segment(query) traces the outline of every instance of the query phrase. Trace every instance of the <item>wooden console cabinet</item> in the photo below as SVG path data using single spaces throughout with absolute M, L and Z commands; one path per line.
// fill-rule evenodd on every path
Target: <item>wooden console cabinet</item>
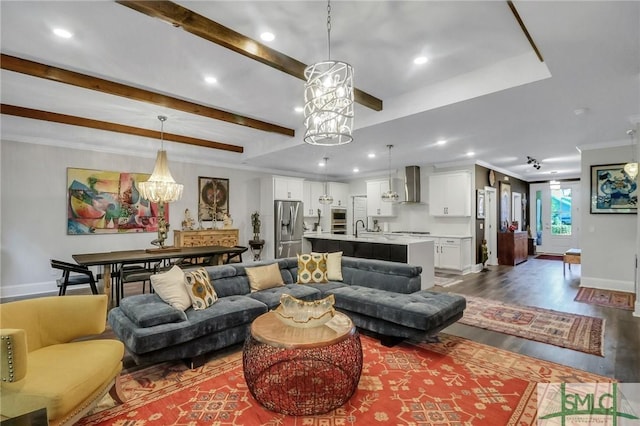
M 179 247 L 208 246 L 218 245 L 216 246 L 232 247 L 238 245 L 239 235 L 239 229 L 206 229 L 202 230 L 196 230 L 190 231 L 174 230 L 174 246 Z
M 528 256 L 528 236 L 527 232 L 506 232 L 502 233 L 498 233 L 498 261 L 499 265 L 507 265 L 514 266 L 527 260 Z

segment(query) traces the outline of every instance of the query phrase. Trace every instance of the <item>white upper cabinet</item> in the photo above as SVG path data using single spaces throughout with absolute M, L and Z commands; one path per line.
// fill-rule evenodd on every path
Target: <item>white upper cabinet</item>
M 318 209 L 323 210 L 323 205 L 319 201 L 319 197 L 324 193 L 323 187 L 323 183 L 314 181 L 304 181 L 303 188 L 304 186 L 304 195 L 303 199 L 304 207 L 304 216 L 308 217 L 312 216 L 317 217 L 318 213 L 317 214 Z
M 349 185 L 344 183 L 333 182 L 329 182 L 328 185 L 329 194 L 333 197 L 332 207 L 342 207 L 347 208 L 349 197 Z
M 274 176 L 273 179 L 273 194 L 275 200 L 294 200 L 303 201 L 303 179 Z
M 383 193 L 389 190 L 389 180 L 385 179 L 380 180 L 366 181 L 367 191 L 367 216 L 374 217 L 386 217 L 395 216 L 395 203 L 384 202 L 381 197 Z
M 434 174 L 429 177 L 429 211 L 432 216 L 457 217 L 467 217 L 471 216 L 471 176 L 469 172 L 463 171 L 459 172 Z

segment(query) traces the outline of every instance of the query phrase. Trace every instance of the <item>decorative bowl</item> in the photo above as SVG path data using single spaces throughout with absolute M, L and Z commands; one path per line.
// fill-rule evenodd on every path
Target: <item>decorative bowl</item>
M 321 326 L 333 318 L 335 314 L 334 304 L 335 300 L 334 294 L 320 300 L 309 301 L 300 300 L 288 294 L 282 294 L 280 300 L 280 304 L 274 311 L 282 322 L 290 326 L 302 328 L 311 328 Z

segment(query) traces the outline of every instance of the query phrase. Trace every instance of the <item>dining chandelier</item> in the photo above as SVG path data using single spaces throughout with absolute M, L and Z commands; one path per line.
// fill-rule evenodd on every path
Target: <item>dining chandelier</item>
M 325 177 L 323 194 L 319 196 L 319 200 L 320 204 L 325 204 L 323 205 L 332 204 L 334 200 L 332 196 L 330 195 L 328 191 L 327 170 L 327 165 L 328 157 L 324 157 Z
M 331 42 L 330 38 L 331 26 L 331 5 L 329 0 L 327 6 L 328 59 L 308 66 L 304 72 L 306 82 L 305 88 L 304 122 L 306 129 L 304 141 L 312 145 L 332 146 L 346 144 L 353 140 L 352 134 L 354 114 L 354 99 L 353 70 L 352 66 L 344 62 L 331 60 Z
M 394 145 L 387 145 L 389 153 L 388 158 L 389 163 L 388 172 L 389 180 L 388 185 L 389 183 L 389 189 L 383 193 L 382 192 L 381 198 L 383 202 L 398 202 L 399 196 L 397 192 L 393 191 L 393 188 L 391 176 L 391 149 Z
M 631 142 L 632 150 L 632 161 L 624 165 L 624 171 L 631 179 L 635 179 L 638 174 L 638 162 L 635 161 L 635 157 L 636 147 L 634 135 L 635 135 L 635 130 L 631 129 L 626 132 L 631 138 L 632 144 Z
M 138 184 L 141 195 L 143 198 L 155 203 L 167 203 L 176 201 L 181 198 L 183 190 L 183 185 L 175 182 L 169 170 L 166 151 L 164 149 L 164 138 L 163 129 L 164 123 L 168 118 L 165 116 L 157 116 L 161 123 L 161 149 L 158 151 L 154 169 L 150 178 L 146 181 Z

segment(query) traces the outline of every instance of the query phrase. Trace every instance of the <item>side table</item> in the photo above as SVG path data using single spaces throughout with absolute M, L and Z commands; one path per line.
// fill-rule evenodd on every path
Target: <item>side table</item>
M 272 311 L 258 317 L 251 326 L 251 333 L 246 340 L 243 350 L 243 363 L 245 380 L 252 395 L 260 404 L 272 411 L 293 416 L 323 414 L 344 405 L 351 397 L 357 388 L 362 368 L 362 351 L 360 339 L 355 327 L 349 317 L 339 312 L 328 322 L 317 327 L 301 328 L 287 325 L 278 318 L 276 313 Z
M 253 260 L 255 261 L 260 260 L 261 253 L 265 243 L 265 240 L 249 240 L 249 244 L 251 252 L 253 256 Z

